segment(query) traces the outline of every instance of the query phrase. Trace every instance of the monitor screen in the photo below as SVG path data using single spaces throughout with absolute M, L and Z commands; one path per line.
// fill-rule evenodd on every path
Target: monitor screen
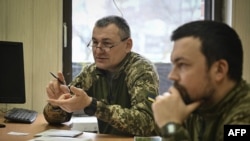
M 0 41 L 0 60 L 1 64 L 0 75 L 0 88 L 1 92 L 0 93 L 0 103 L 25 103 L 26 98 L 25 97 L 25 82 L 24 71 L 23 44 L 22 42 L 4 41 Z

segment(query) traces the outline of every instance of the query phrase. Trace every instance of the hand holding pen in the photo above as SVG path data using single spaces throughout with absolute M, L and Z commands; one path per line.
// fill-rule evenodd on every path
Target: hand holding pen
M 60 71 L 58 74 L 58 76 L 57 76 L 51 72 L 49 73 L 55 78 L 57 79 L 52 81 L 51 81 L 46 88 L 46 90 L 47 94 L 50 99 L 57 99 L 63 94 L 70 93 L 70 90 L 66 84 L 64 80 L 64 77 L 62 73 Z
M 53 77 L 57 79 L 57 80 L 60 84 L 64 85 L 64 82 L 60 79 L 58 78 L 60 77 L 58 77 L 51 72 L 50 73 Z

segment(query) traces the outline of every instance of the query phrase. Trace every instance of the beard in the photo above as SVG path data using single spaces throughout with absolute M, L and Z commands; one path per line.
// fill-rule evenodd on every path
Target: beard
M 185 87 L 181 85 L 176 82 L 174 82 L 173 86 L 174 84 L 174 86 L 179 92 L 182 98 L 182 99 L 186 105 L 191 103 L 192 102 L 193 102 L 190 98 L 188 93 Z
M 211 102 L 211 99 L 213 95 L 214 95 L 216 90 L 215 89 L 212 84 L 210 80 L 211 80 L 208 76 L 207 78 L 208 82 L 204 88 L 204 90 L 202 94 L 199 95 L 202 95 L 202 98 L 199 99 L 204 101 L 204 104 L 207 103 Z M 179 92 L 183 100 L 186 105 L 198 100 L 198 99 L 195 100 L 190 98 L 190 95 L 187 90 L 184 86 L 179 84 L 178 82 L 174 82 L 173 85 Z

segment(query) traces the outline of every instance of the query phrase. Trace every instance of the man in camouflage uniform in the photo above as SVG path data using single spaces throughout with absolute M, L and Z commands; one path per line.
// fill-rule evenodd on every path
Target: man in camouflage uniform
M 238 35 L 231 27 L 223 23 L 212 21 L 195 21 L 183 25 L 175 30 L 171 38 L 174 42 L 174 47 L 171 56 L 173 67 L 168 76 L 170 79 L 174 81 L 174 85 L 164 94 L 156 97 L 156 101 L 152 105 L 155 120 L 157 124 L 161 129 L 161 136 L 163 136 L 163 140 L 170 141 L 224 141 L 224 125 L 235 124 L 250 124 L 250 87 L 242 77 L 243 53 L 242 45 Z
M 155 135 L 156 131 L 151 106 L 152 102 L 148 100 L 148 97 L 154 97 L 158 95 L 159 79 L 155 67 L 150 61 L 138 54 L 131 51 L 132 47 L 132 42 L 129 25 L 127 23 L 123 18 L 116 16 L 108 16 L 97 21 L 93 30 L 92 39 L 89 44 L 88 47 L 92 49 L 93 55 L 95 62 L 83 68 L 79 75 L 69 84 L 70 88 L 60 83 L 56 79 L 50 82 L 46 89 L 49 99 L 47 104 L 44 109 L 44 116 L 47 121 L 52 124 L 56 124 L 69 121 L 74 111 L 83 110 L 86 114 L 96 116 L 98 120 L 99 130 L 100 133 L 121 135 L 126 136 L 132 136 L 136 135 L 141 136 L 146 136 Z M 58 72 L 58 76 L 60 80 L 64 80 L 62 73 Z

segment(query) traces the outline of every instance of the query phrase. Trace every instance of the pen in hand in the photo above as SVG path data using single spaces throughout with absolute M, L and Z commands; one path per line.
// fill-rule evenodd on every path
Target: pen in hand
M 60 84 L 65 85 L 63 81 L 59 79 L 56 75 L 51 72 L 50 73 L 53 77 L 57 79 L 57 80 Z M 72 93 L 71 88 L 70 90 L 70 86 L 68 86 L 69 92 Z
M 51 72 L 49 73 L 55 78 L 56 78 L 59 83 L 64 85 L 64 82 L 61 80 L 55 75 Z

